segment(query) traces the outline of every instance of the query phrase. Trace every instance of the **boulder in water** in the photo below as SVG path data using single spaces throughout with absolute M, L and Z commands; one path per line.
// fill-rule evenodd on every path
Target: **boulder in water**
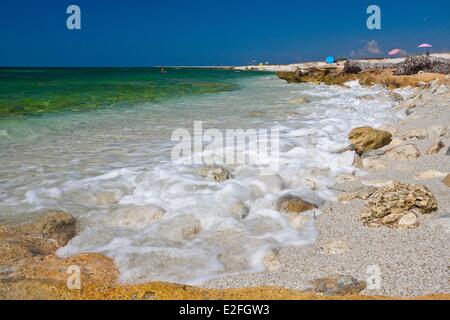
M 202 177 L 204 177 L 208 178 L 217 182 L 222 182 L 233 178 L 232 174 L 225 168 L 221 166 L 217 165 L 207 165 L 200 168 L 199 173 Z
M 277 202 L 276 205 L 277 210 L 284 213 L 299 213 L 317 208 L 317 206 L 304 200 L 297 196 L 291 195 L 287 195 L 280 197 Z

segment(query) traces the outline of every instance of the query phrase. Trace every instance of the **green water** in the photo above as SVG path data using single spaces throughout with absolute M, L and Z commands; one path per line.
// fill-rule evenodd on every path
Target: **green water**
M 22 68 L 18 69 L 6 68 L 0 70 L 0 118 L 23 116 L 33 116 L 58 112 L 81 112 L 103 108 L 119 107 L 128 108 L 138 103 L 155 102 L 191 95 L 237 90 L 239 87 L 234 80 L 244 77 L 257 75 L 252 72 L 239 72 L 227 70 L 185 69 L 167 68 L 165 74 L 158 68 Z

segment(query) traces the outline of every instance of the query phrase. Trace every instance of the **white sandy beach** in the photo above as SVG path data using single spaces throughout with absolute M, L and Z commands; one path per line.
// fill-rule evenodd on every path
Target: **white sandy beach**
M 379 187 L 393 181 L 427 186 L 435 196 L 438 202 L 438 211 L 432 214 L 420 216 L 420 225 L 417 229 L 401 230 L 391 229 L 387 227 L 371 228 L 363 225 L 359 217 L 366 200 L 356 199 L 347 203 L 331 202 L 325 205 L 322 213 L 315 221 L 320 234 L 317 242 L 312 245 L 283 248 L 273 271 L 254 274 L 247 274 L 224 278 L 206 283 L 204 286 L 218 288 L 272 285 L 302 290 L 308 288 L 311 280 L 337 274 L 351 275 L 361 280 L 369 279 L 374 270 L 380 270 L 381 280 L 379 289 L 366 289 L 362 294 L 393 296 L 413 296 L 437 293 L 450 293 L 449 279 L 450 243 L 450 189 L 441 181 L 450 171 L 450 155 L 448 149 L 450 145 L 450 91 L 448 87 L 439 87 L 439 89 L 413 89 L 401 106 L 410 105 L 413 98 L 416 106 L 408 117 L 395 125 L 386 127 L 394 136 L 393 142 L 376 155 L 366 159 L 366 168 L 356 170 L 354 175 L 341 176 L 334 189 L 347 192 L 336 191 L 338 197 L 347 193 L 362 192 L 369 186 Z M 382 153 L 396 144 L 415 144 L 422 155 L 415 160 L 395 160 Z M 445 146 L 437 155 L 426 155 L 427 150 L 438 141 L 442 141 Z M 425 136 L 409 139 L 418 130 L 427 132 Z M 406 108 L 399 106 L 399 112 L 404 112 Z

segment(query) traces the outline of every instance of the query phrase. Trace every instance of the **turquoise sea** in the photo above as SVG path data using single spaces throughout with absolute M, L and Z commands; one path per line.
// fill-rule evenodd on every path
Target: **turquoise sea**
M 17 69 L 9 68 L 0 70 L 0 118 L 29 115 L 39 115 L 64 111 L 81 112 L 103 108 L 120 107 L 124 108 L 131 107 L 137 103 L 162 101 L 166 99 L 206 93 L 236 90 L 239 86 L 235 83 L 236 79 L 244 77 L 255 76 L 255 73 L 237 73 L 232 71 L 218 70 L 185 69 L 165 68 L 165 73 L 161 73 L 161 68 L 21 68 Z

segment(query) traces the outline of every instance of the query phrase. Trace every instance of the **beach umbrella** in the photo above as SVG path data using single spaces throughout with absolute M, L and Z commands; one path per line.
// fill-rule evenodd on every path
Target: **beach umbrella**
M 420 48 L 427 49 L 427 55 L 429 55 L 429 53 L 428 49 L 429 49 L 433 47 L 432 45 L 427 43 L 422 43 L 424 44 L 421 44 L 417 47 Z
M 325 59 L 326 63 L 331 64 L 335 62 L 335 58 L 333 56 L 329 56 Z
M 399 48 L 395 49 L 394 49 L 389 52 L 388 55 L 391 56 L 397 55 L 401 50 L 402 49 L 397 49 Z

